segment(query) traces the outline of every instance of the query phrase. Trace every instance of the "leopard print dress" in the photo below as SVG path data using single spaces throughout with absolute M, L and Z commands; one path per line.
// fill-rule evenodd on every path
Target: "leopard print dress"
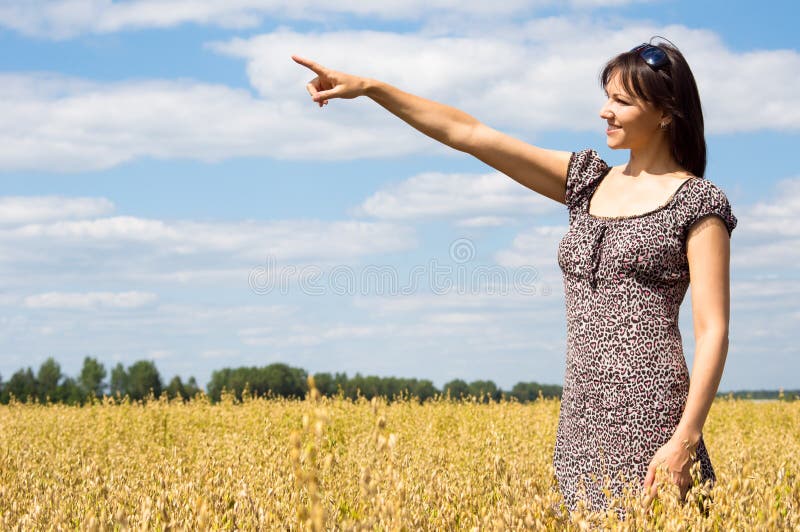
M 649 463 L 658 449 L 670 439 L 682 415 L 688 392 L 689 378 L 678 322 L 679 308 L 689 285 L 689 271 L 685 245 L 688 230 L 693 223 L 709 214 L 721 217 L 730 233 L 738 222 L 723 191 L 704 178 L 690 178 L 684 181 L 664 205 L 642 214 L 616 217 L 601 217 L 589 214 L 589 201 L 598 185 L 611 169 L 593 149 L 586 149 L 571 155 L 566 186 L 566 203 L 569 213 L 569 228 L 558 245 L 558 261 L 564 279 L 567 326 L 566 370 L 553 461 L 558 488 L 571 512 L 582 499 L 590 510 L 606 510 L 611 502 L 606 493 L 618 498 L 629 481 L 641 488 Z M 702 479 L 714 483 L 716 477 L 702 436 L 695 457 L 700 461 Z

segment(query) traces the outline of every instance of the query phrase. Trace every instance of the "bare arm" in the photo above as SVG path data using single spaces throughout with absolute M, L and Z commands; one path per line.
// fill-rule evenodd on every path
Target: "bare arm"
M 730 239 L 724 224 L 718 217 L 712 216 L 703 219 L 693 226 L 687 236 L 687 256 L 690 270 L 693 318 L 696 343 L 696 348 L 688 395 L 683 415 L 675 432 L 695 445 L 698 441 L 720 382 L 728 350 L 729 312 L 729 281 Z
M 365 95 L 422 133 L 454 149 L 468 153 L 534 191 L 561 203 L 565 203 L 566 177 L 568 164 L 572 152 L 543 149 L 529 144 L 493 129 L 480 122 L 472 116 L 455 108 L 405 92 L 387 83 L 330 70 L 309 60 L 294 56 L 294 60 L 315 72 L 319 76 L 307 84 L 310 95 L 321 107 L 331 98 L 354 98 L 361 95 Z
M 716 216 L 704 218 L 691 227 L 687 236 L 687 249 L 692 291 L 692 302 L 696 347 L 693 367 L 688 394 L 681 419 L 669 441 L 659 449 L 651 462 L 643 485 L 651 499 L 656 493 L 656 469 L 661 464 L 666 464 L 673 482 L 679 485 L 683 497 L 691 482 L 690 469 L 692 461 L 691 454 L 696 450 L 706 419 L 719 385 L 728 351 L 730 238 L 723 221 Z

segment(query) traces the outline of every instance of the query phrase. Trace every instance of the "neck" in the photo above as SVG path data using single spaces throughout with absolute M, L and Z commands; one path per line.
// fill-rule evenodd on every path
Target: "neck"
M 667 135 L 663 134 L 658 136 L 658 140 L 651 141 L 640 147 L 630 149 L 629 161 L 623 173 L 632 177 L 638 177 L 644 175 L 661 175 L 675 173 L 686 172 L 677 162 L 673 156 Z

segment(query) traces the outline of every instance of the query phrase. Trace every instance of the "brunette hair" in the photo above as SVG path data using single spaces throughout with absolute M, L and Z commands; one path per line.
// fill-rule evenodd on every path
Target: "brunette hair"
M 707 159 L 702 109 L 696 82 L 689 66 L 681 52 L 675 47 L 665 43 L 653 44 L 664 51 L 668 59 L 668 64 L 656 69 L 649 66 L 639 55 L 639 51 L 631 51 L 622 53 L 607 62 L 600 75 L 600 82 L 604 90 L 615 71 L 619 73 L 625 90 L 672 116 L 667 129 L 675 160 L 686 170 L 698 177 L 704 177 Z

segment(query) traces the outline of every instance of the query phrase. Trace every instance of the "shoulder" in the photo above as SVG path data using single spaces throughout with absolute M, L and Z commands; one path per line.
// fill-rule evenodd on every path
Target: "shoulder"
M 591 148 L 586 148 L 572 153 L 569 162 L 567 174 L 566 187 L 565 202 L 569 209 L 573 209 L 584 199 L 587 192 L 596 181 L 603 175 L 608 172 L 610 168 L 606 162 L 601 158 L 595 149 Z
M 706 178 L 694 177 L 686 183 L 686 191 L 681 206 L 684 217 L 684 229 L 686 233 L 695 223 L 708 216 L 714 215 L 722 219 L 730 236 L 737 223 L 737 219 L 734 215 L 730 201 L 722 188 Z
M 568 175 L 577 176 L 581 175 L 601 172 L 605 171 L 608 167 L 607 163 L 601 158 L 595 149 L 591 148 L 586 148 L 579 151 L 572 152 L 569 163 L 568 170 Z

